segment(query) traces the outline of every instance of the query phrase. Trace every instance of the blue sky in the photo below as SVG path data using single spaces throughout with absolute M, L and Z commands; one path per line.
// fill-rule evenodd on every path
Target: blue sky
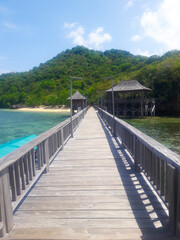
M 0 73 L 27 71 L 50 59 L 66 49 L 70 49 L 77 45 L 83 45 L 94 50 L 120 49 L 128 51 L 136 55 L 139 54 L 148 56 L 156 54 L 161 55 L 167 51 L 175 49 L 180 49 L 180 0 L 0 0 Z

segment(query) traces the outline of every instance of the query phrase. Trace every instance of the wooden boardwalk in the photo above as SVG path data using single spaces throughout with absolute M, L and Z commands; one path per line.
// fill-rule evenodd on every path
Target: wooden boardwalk
M 118 139 L 112 137 L 110 132 L 107 128 L 100 120 L 95 110 L 91 108 L 74 134 L 74 138 L 69 140 L 50 166 L 50 170 L 47 174 L 43 174 L 32 190 L 14 215 L 14 226 L 11 232 L 5 236 L 5 239 L 66 239 L 73 240 L 77 239 L 81 240 L 90 239 L 105 240 L 126 239 L 130 240 L 143 239 L 157 240 L 164 239 L 172 239 L 169 235 L 167 228 L 167 210 L 160 201 L 157 196 L 141 173 L 135 174 L 132 161 L 126 150 L 122 146 Z

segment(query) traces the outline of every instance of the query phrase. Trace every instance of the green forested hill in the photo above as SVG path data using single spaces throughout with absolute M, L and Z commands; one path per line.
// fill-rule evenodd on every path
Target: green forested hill
M 88 96 L 91 103 L 95 102 L 100 91 L 105 90 L 110 87 L 110 82 L 101 80 L 102 77 L 110 76 L 114 76 L 114 84 L 118 83 L 120 80 L 137 79 L 139 82 L 152 89 L 151 96 L 155 97 L 159 103 L 161 113 L 162 112 L 172 114 L 180 114 L 180 51 L 175 51 L 169 52 L 161 57 L 155 56 L 150 57 L 136 56 L 133 55 L 128 52 L 114 49 L 103 52 L 91 50 L 78 46 L 71 50 L 67 50 L 59 54 L 54 58 L 39 66 L 34 68 L 28 72 L 4 74 L 0 75 L 0 107 L 8 107 L 17 104 L 21 104 L 29 106 L 44 105 L 55 105 L 68 104 L 67 98 L 70 94 L 70 82 L 69 77 L 72 76 L 82 77 L 84 81 L 73 81 L 73 91 L 79 90 L 83 94 Z

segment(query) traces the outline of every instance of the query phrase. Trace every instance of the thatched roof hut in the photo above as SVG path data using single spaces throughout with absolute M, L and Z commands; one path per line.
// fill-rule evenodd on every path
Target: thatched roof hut
M 127 81 L 122 81 L 117 84 L 117 85 L 113 87 L 114 95 L 115 114 L 118 116 L 130 117 L 139 116 L 155 115 L 155 101 L 156 100 L 147 98 L 146 93 L 147 93 L 152 90 L 142 85 L 136 80 L 125 80 Z M 106 106 L 108 111 L 112 113 L 112 88 L 111 88 L 106 91 L 108 94 L 108 98 L 106 101 Z
M 76 91 L 76 93 L 72 95 L 72 110 L 74 115 L 75 111 L 78 111 L 84 109 L 87 105 L 87 98 L 84 96 L 78 91 Z M 67 100 L 71 100 L 70 96 L 68 99 L 67 97 Z
M 113 91 L 116 92 L 123 92 L 121 93 L 130 92 L 140 92 L 151 91 L 151 89 L 146 87 L 142 85 L 136 80 L 125 80 L 127 81 L 122 81 L 117 84 L 117 85 L 113 87 Z M 111 88 L 106 91 L 107 92 L 112 92 L 112 88 Z
M 75 91 L 77 92 L 73 95 L 72 96 L 72 101 L 73 100 L 84 100 L 87 98 L 85 97 L 78 91 Z M 69 98 L 71 97 L 67 98 L 67 100 L 70 100 L 71 98 Z

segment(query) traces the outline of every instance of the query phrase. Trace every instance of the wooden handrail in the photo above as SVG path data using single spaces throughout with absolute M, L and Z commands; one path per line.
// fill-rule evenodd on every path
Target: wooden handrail
M 23 199 L 35 183 L 39 178 L 43 172 L 47 172 L 49 169 L 49 165 L 53 160 L 58 151 L 62 149 L 65 143 L 69 139 L 71 135 L 70 118 L 47 131 L 14 151 L 6 156 L 0 159 L 0 237 L 4 236 L 8 232 L 10 231 L 13 225 L 13 213 L 17 208 Z M 84 116 L 88 109 L 88 107 L 74 115 L 72 120 L 73 130 L 77 128 Z
M 148 136 L 132 126 L 120 119 L 116 118 L 114 120 L 112 115 L 105 111 L 99 108 L 98 111 L 100 116 L 105 123 L 109 125 L 116 136 L 120 138 L 122 143 L 127 149 L 131 154 L 134 160 L 135 169 L 143 171 L 155 189 L 165 202 L 169 210 L 169 225 L 172 232 L 179 237 L 180 235 L 180 156 L 152 138 Z

